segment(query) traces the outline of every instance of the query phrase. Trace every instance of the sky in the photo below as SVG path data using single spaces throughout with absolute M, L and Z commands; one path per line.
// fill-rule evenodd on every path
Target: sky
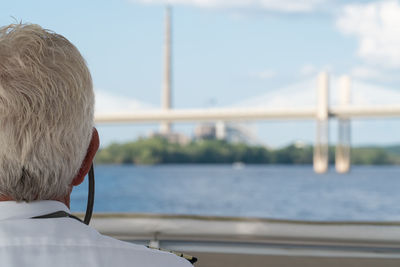
M 400 104 L 400 1 L 302 0 L 112 0 L 85 1 L 16 0 L 2 2 L 0 13 L 0 25 L 5 25 L 18 21 L 36 23 L 63 35 L 78 47 L 87 61 L 92 74 L 96 93 L 96 114 L 160 108 L 163 57 L 164 11 L 166 3 L 173 6 L 173 108 L 196 108 L 250 106 L 279 107 L 315 106 L 316 77 L 319 72 L 328 71 L 331 78 L 331 105 L 335 104 L 337 89 L 337 79 L 342 75 L 350 75 L 353 82 L 352 103 L 363 105 L 386 104 Z M 281 146 L 299 140 L 312 143 L 315 137 L 315 123 L 311 121 L 276 121 L 252 123 L 250 127 L 264 144 L 274 147 Z M 400 119 L 370 120 L 352 121 L 352 141 L 355 145 L 400 143 Z M 136 125 L 98 125 L 103 147 L 114 142 L 129 141 L 158 129 L 157 123 Z M 190 135 L 193 131 L 194 124 L 175 124 L 174 129 Z M 337 122 L 331 121 L 331 144 L 336 142 Z

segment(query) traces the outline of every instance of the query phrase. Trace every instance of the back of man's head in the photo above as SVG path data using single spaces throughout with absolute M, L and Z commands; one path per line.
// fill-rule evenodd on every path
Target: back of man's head
M 0 28 L 0 196 L 5 196 L 18 201 L 27 201 L 49 199 L 56 199 L 68 195 L 71 182 L 79 170 L 86 153 L 92 133 L 93 122 L 94 96 L 90 73 L 83 58 L 75 46 L 62 36 L 44 29 L 37 25 L 29 24 L 14 24 Z

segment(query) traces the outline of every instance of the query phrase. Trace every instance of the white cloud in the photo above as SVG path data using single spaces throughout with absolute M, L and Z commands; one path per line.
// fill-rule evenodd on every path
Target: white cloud
M 356 80 L 352 82 L 352 104 L 357 105 L 363 105 L 361 106 L 368 105 L 397 105 L 400 101 L 400 90 L 397 90 L 367 83 L 360 81 Z
M 242 107 L 240 108 L 248 107 L 281 108 L 308 107 L 315 106 L 316 100 L 315 94 L 316 82 L 314 78 L 294 84 L 290 85 L 286 87 L 275 90 L 270 91 L 262 95 L 257 96 L 244 100 L 236 104 L 232 107 Z
M 326 0 L 131 0 L 137 2 L 141 2 L 147 4 L 160 4 L 183 5 L 188 5 L 206 8 L 254 8 L 267 10 L 274 11 L 292 13 L 302 13 L 309 12 L 313 11 L 321 5 L 321 4 L 326 2 Z
M 365 80 L 383 82 L 387 83 L 388 82 L 396 82 L 400 81 L 400 77 L 396 71 L 383 70 L 380 68 L 376 68 L 366 65 L 362 65 L 364 66 L 357 66 L 353 68 L 350 72 L 350 75 L 355 78 L 363 80 Z
M 300 75 L 302 76 L 306 76 L 313 75 L 317 73 L 317 69 L 314 65 L 310 64 L 307 64 L 303 65 L 300 69 Z
M 95 90 L 96 101 L 95 112 L 97 115 L 102 114 L 107 114 L 124 113 L 139 110 L 153 108 L 155 107 L 151 105 L 144 103 L 132 98 L 128 98 L 124 96 L 109 93 L 105 91 L 99 90 Z
M 376 69 L 372 68 L 368 66 L 357 66 L 353 68 L 350 73 L 352 77 L 363 79 L 369 79 L 382 80 L 385 78 L 385 74 L 381 72 Z
M 287 108 L 315 107 L 317 99 L 317 81 L 315 77 L 283 88 L 281 88 L 268 92 L 262 95 L 257 96 L 241 101 L 232 107 L 242 107 Z M 378 86 L 363 82 L 357 79 L 352 79 L 351 86 L 351 104 L 360 106 L 369 105 L 397 105 L 400 101 L 400 90 L 397 90 L 380 86 Z M 339 93 L 340 89 L 339 85 L 340 81 L 339 77 L 331 75 L 329 84 L 330 86 L 330 95 L 329 93 L 330 106 L 338 105 L 339 101 Z
M 318 66 L 311 64 L 303 64 L 298 71 L 297 75 L 304 79 L 308 77 L 315 77 L 319 74 L 317 73 L 324 72 L 332 73 L 334 72 L 334 68 L 333 66 L 328 64 L 324 65 Z
M 365 4 L 353 4 L 345 6 L 342 11 L 337 20 L 337 26 L 343 33 L 356 36 L 359 40 L 358 55 L 367 62 L 390 68 L 400 68 L 400 4 L 397 0 L 376 2 Z
M 250 73 L 250 76 L 255 77 L 261 79 L 269 79 L 274 77 L 278 74 L 273 70 L 265 69 L 267 70 L 265 70 L 258 72 L 254 72 Z

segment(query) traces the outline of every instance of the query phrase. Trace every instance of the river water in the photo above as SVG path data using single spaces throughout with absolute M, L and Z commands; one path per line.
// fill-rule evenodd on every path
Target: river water
M 158 166 L 108 165 L 99 165 L 95 167 L 96 179 L 95 212 L 125 212 L 235 216 L 325 221 L 335 220 L 400 221 L 400 166 L 354 166 L 350 173 L 345 175 L 338 174 L 332 169 L 327 174 L 319 175 L 314 173 L 311 166 L 301 166 L 247 165 L 242 168 L 236 168 L 231 165 L 164 165 Z M 71 197 L 71 211 L 84 211 L 86 207 L 87 193 L 87 186 L 86 182 L 74 190 Z

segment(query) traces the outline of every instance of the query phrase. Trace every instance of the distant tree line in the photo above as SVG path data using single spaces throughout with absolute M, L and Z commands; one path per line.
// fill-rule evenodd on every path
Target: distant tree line
M 261 146 L 253 146 L 242 143 L 230 143 L 220 140 L 202 140 L 194 141 L 184 145 L 169 142 L 162 138 L 143 138 L 136 141 L 120 144 L 112 144 L 100 150 L 96 157 L 96 163 L 103 164 L 137 164 L 144 165 L 178 163 L 217 163 L 221 164 L 228 163 L 241 162 L 249 164 L 312 164 L 313 160 L 313 147 L 309 145 L 302 146 L 292 145 L 277 149 L 271 149 Z M 352 164 L 369 165 L 400 164 L 400 146 L 394 147 L 363 147 L 353 148 L 351 154 Z M 334 162 L 335 147 L 329 149 L 331 163 Z

